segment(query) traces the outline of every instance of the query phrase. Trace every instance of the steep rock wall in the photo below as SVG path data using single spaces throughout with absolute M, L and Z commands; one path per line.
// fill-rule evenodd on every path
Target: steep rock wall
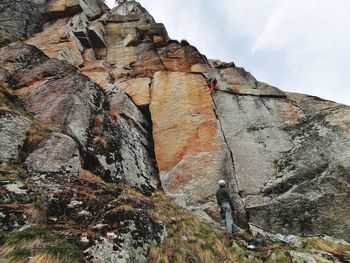
M 24 117 L 20 119 L 13 119 L 10 126 L 17 127 L 23 127 L 23 131 L 11 135 L 12 140 L 16 142 L 15 146 L 23 146 L 25 138 L 36 136 L 30 134 L 26 136 L 26 130 L 36 122 L 40 122 L 43 133 L 36 146 L 27 150 L 25 163 L 30 172 L 43 174 L 60 173 L 77 174 L 82 167 L 94 172 L 109 181 L 129 184 L 143 191 L 148 193 L 157 188 L 158 183 L 157 172 L 152 159 L 153 151 L 147 122 L 142 114 L 126 95 L 111 91 L 107 96 L 99 90 L 89 78 L 81 74 L 72 66 L 66 62 L 55 59 L 49 59 L 40 51 L 34 47 L 18 43 L 14 43 L 0 50 L 0 66 L 6 73 L 3 85 L 12 85 L 12 94 L 23 107 Z M 2 162 L 22 162 L 6 138 L 4 145 Z M 3 135 L 9 134 L 7 125 L 0 129 Z M 25 118 L 27 114 L 31 118 L 25 126 Z M 3 120 L 9 117 L 5 114 Z
M 320 99 L 298 94 L 289 94 L 267 84 L 257 81 L 251 74 L 231 63 L 208 60 L 186 41 L 170 40 L 164 26 L 155 22 L 151 15 L 136 2 L 130 0 L 108 12 L 99 6 L 91 5 L 92 13 L 76 0 L 74 10 L 61 8 L 59 16 L 49 16 L 48 8 L 40 11 L 49 21 L 43 25 L 43 31 L 29 38 L 26 42 L 35 45 L 50 57 L 66 61 L 75 66 L 103 90 L 98 91 L 92 82 L 81 75 L 73 83 L 70 77 L 74 69 L 55 60 L 45 60 L 41 55 L 29 57 L 34 69 L 29 68 L 11 74 L 17 63 L 8 63 L 0 69 L 2 79 L 17 85 L 16 95 L 20 97 L 25 109 L 39 119 L 51 125 L 54 131 L 70 136 L 84 151 L 82 167 L 97 173 L 106 180 L 120 183 L 120 173 L 128 176 L 130 168 L 133 172 L 132 185 L 148 193 L 157 186 L 157 170 L 152 163 L 153 156 L 146 155 L 152 150 L 153 140 L 163 188 L 167 194 L 177 197 L 179 202 L 207 219 L 217 218 L 215 199 L 216 180 L 223 177 L 229 182 L 237 206 L 240 223 L 248 222 L 275 232 L 313 234 L 325 233 L 349 240 L 349 211 L 346 206 L 349 201 L 349 107 Z M 213 75 L 218 80 L 217 91 L 210 96 L 205 78 Z M 149 105 L 153 124 L 146 118 Z M 72 105 L 70 113 L 66 111 L 62 104 Z M 62 84 L 56 91 L 52 85 L 55 81 Z M 38 63 L 45 66 L 45 70 L 35 69 Z M 116 153 L 115 149 L 123 149 L 124 155 Z M 23 144 L 21 137 L 19 133 L 18 145 Z M 56 68 L 55 73 L 50 73 L 52 68 Z M 47 77 L 54 79 L 47 83 Z M 64 1 L 56 1 L 61 5 Z
M 213 103 L 207 88 L 207 83 L 203 75 L 180 72 L 170 72 L 162 71 L 154 75 L 151 91 L 151 100 L 150 109 L 153 125 L 153 135 L 158 166 L 160 171 L 160 177 L 163 189 L 185 206 L 201 206 L 203 210 L 210 214 L 215 213 L 213 193 L 216 189 L 216 182 L 224 176 L 237 194 L 237 183 L 234 176 L 235 172 L 231 158 L 221 133 L 213 108 Z M 239 211 L 243 213 L 242 205 L 239 198 L 235 198 Z

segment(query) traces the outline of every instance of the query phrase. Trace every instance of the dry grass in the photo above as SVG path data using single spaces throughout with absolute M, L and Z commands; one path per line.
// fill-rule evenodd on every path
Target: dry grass
M 161 245 L 152 247 L 150 254 L 149 263 L 164 263 L 168 262 L 174 263 L 179 262 L 209 262 L 213 263 L 234 262 L 238 262 L 238 253 L 235 249 L 221 232 L 216 230 L 206 223 L 200 221 L 187 211 L 179 207 L 165 196 L 157 192 L 152 199 L 158 204 L 152 211 L 151 215 L 156 217 L 154 219 L 162 222 L 166 224 L 167 237 L 164 240 Z
M 27 211 L 26 209 L 26 214 L 27 214 L 29 218 L 29 222 L 33 224 L 39 224 L 44 223 L 44 222 L 46 218 L 46 212 L 45 210 L 41 208 L 36 206 L 33 204 Z
M 5 83 L 0 83 L 0 110 L 5 111 L 12 113 L 14 113 L 20 115 L 24 115 L 25 113 L 22 108 L 18 105 L 17 106 L 16 101 L 13 90 Z
M 8 180 L 13 181 L 17 180 L 20 178 L 25 178 L 26 174 L 26 170 L 20 165 L 8 163 L 2 163 L 4 164 L 0 164 L 0 173 L 3 175 L 0 177 L 0 181 L 4 180 Z
M 119 118 L 120 114 L 120 109 L 115 107 L 114 108 L 110 108 L 109 113 L 109 117 L 110 115 L 111 119 L 115 121 Z
M 119 211 L 126 212 L 133 211 L 135 210 L 133 206 L 128 204 L 123 204 L 119 206 L 118 206 L 117 210 Z
M 53 231 L 49 228 L 45 226 L 34 227 L 8 234 L 5 237 L 5 244 L 0 247 L 0 263 L 21 262 L 44 263 L 69 263 L 78 262 L 78 258 L 80 257 L 80 253 L 75 246 L 72 245 L 65 242 L 63 238 L 57 231 Z
M 0 258 L 6 258 L 10 256 L 14 251 L 19 250 L 33 250 L 39 248 L 43 246 L 44 242 L 41 238 L 36 238 L 34 239 L 29 241 L 27 240 L 22 240 L 21 242 L 13 244 L 12 243 L 3 245 L 4 246 L 0 247 Z
M 79 176 L 80 178 L 88 181 L 100 183 L 104 183 L 104 181 L 98 176 L 97 176 L 91 172 L 87 170 L 81 169 L 79 172 Z
M 26 142 L 25 141 L 28 151 L 30 152 L 34 151 L 38 146 L 41 141 L 47 136 L 48 132 L 45 128 L 40 127 L 37 125 L 32 125 L 28 131 L 27 133 Z
M 103 136 L 95 136 L 93 140 L 93 143 L 97 145 L 99 145 L 105 147 L 107 146 L 107 141 L 105 137 Z
M 321 250 L 332 254 L 337 257 L 341 257 L 346 259 L 346 260 L 350 261 L 350 245 L 344 243 L 344 244 L 336 242 L 334 242 L 331 240 L 325 240 L 317 238 L 308 238 L 304 240 L 304 246 L 307 248 Z
M 228 241 L 223 230 L 216 229 L 212 226 L 199 220 L 186 210 L 178 206 L 171 200 L 162 193 L 155 193 L 151 199 L 157 204 L 154 208 L 150 210 L 150 214 L 153 219 L 165 223 L 167 235 L 161 244 L 153 246 L 150 251 L 148 263 L 180 263 L 187 262 L 198 263 L 200 262 L 213 263 L 235 262 L 240 263 L 258 263 L 262 262 L 275 263 L 291 263 L 292 261 L 289 251 L 299 251 L 314 255 L 318 263 L 326 259 L 319 255 L 315 255 L 314 250 L 316 249 L 331 253 L 339 258 L 348 259 L 350 255 L 350 249 L 349 245 L 329 242 L 318 238 L 312 239 L 306 239 L 304 248 L 291 247 L 282 243 L 274 243 L 265 248 L 270 252 L 260 252 L 247 249 L 245 241 L 242 240 L 249 236 L 237 236 L 235 241 Z
M 94 126 L 102 126 L 104 122 L 104 116 L 101 114 L 97 114 L 99 115 L 95 115 L 93 119 L 94 123 Z
M 29 260 L 28 263 L 67 263 L 66 259 L 61 259 L 58 257 L 50 255 L 48 255 L 44 253 L 40 253 L 36 255 Z

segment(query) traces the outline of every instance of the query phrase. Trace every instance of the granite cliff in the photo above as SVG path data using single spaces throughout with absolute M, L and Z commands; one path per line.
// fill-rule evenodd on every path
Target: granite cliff
M 350 208 L 350 107 L 315 97 L 286 92 L 257 80 L 248 72 L 234 64 L 208 59 L 185 40 L 179 41 L 170 39 L 164 25 L 158 22 L 135 0 L 126 1 L 111 10 L 101 1 L 83 0 L 6 1 L 0 4 L 0 46 L 0 194 L 0 256 L 9 262 L 16 251 L 22 251 L 21 262 L 48 262 L 55 259 L 59 262 L 211 262 L 345 262 L 350 258 Z M 263 258 L 245 251 L 239 242 L 226 250 L 222 234 L 218 233 L 215 193 L 218 180 L 223 178 L 229 183 L 237 212 L 237 222 L 241 228 L 271 239 L 271 235 L 261 231 L 315 237 L 303 239 L 296 249 L 279 247 L 270 250 Z M 217 90 L 211 94 L 207 82 L 208 76 L 217 78 Z M 23 240 L 40 240 L 30 246 L 23 246 Z M 66 248 L 59 258 L 55 252 L 61 247 Z M 202 251 L 190 246 L 199 241 Z M 202 228 L 207 232 L 205 237 L 200 234 Z M 167 246 L 173 247 L 172 252 L 165 250 Z M 207 245 L 208 237 L 215 242 Z M 183 242 L 182 248 L 175 248 Z

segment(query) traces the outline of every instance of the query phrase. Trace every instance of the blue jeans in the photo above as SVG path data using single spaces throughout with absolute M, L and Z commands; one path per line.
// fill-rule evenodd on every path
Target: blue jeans
M 233 234 L 234 223 L 232 215 L 232 210 L 230 204 L 227 202 L 223 202 L 221 206 L 221 210 L 225 217 L 226 228 L 226 232 L 228 237 L 231 238 Z

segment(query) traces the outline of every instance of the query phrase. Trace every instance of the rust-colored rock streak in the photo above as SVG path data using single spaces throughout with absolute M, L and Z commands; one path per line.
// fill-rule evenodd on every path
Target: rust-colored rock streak
M 160 171 L 160 176 L 163 188 L 168 193 L 176 196 L 187 203 L 189 200 L 194 201 L 205 200 L 215 192 L 216 184 L 217 179 L 224 175 L 228 156 L 226 149 L 224 146 L 217 120 L 213 111 L 213 107 L 207 84 L 205 80 L 201 75 L 175 72 L 157 72 L 154 77 L 151 92 L 151 102 L 150 107 L 153 123 L 153 131 L 156 157 Z

